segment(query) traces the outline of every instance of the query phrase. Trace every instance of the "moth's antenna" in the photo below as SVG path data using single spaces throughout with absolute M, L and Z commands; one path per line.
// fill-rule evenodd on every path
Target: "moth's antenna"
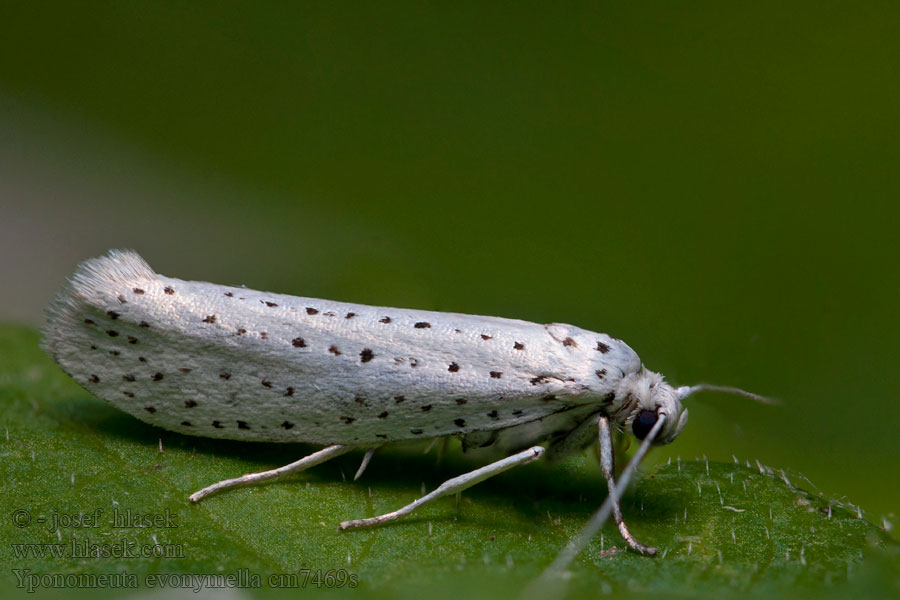
M 713 385 L 709 384 L 699 384 L 692 386 L 684 386 L 677 388 L 678 397 L 682 400 L 698 392 L 708 391 L 717 392 L 728 393 L 745 397 L 761 403 L 772 405 L 776 405 L 781 404 L 779 400 L 772 398 L 766 397 L 734 387 Z

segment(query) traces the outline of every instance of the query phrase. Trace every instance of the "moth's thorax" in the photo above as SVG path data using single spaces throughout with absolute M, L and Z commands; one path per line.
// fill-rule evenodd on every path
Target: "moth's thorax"
M 635 419 L 642 411 L 651 411 L 658 416 L 665 415 L 665 423 L 654 444 L 666 444 L 672 442 L 686 425 L 688 411 L 682 407 L 681 398 L 677 390 L 667 383 L 662 375 L 642 367 L 639 371 L 625 375 L 620 381 L 616 394 L 616 401 L 610 408 L 610 417 L 621 428 L 630 433 Z
M 640 371 L 642 367 L 640 359 L 635 351 L 624 342 L 607 334 L 590 331 L 569 324 L 554 323 L 543 326 L 552 340 L 552 353 L 544 353 L 542 358 L 550 365 L 555 365 L 558 370 L 571 385 L 571 391 L 582 397 L 598 397 L 608 401 L 623 379 Z

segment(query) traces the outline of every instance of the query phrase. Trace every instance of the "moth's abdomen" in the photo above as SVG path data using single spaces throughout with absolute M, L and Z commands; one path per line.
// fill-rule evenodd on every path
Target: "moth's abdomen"
M 377 307 L 282 295 L 158 276 L 136 253 L 116 252 L 84 263 L 50 308 L 44 343 L 60 365 L 88 390 L 147 422 L 188 434 L 246 440 L 366 444 L 511 427 L 606 398 L 624 372 L 638 369 L 640 362 L 628 346 L 607 336 L 564 325 L 543 325 L 501 318 Z

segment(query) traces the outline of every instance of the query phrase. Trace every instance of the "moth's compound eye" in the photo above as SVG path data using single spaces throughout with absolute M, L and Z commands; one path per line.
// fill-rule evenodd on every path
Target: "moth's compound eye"
M 634 420 L 632 425 L 633 433 L 637 439 L 642 440 L 647 436 L 656 423 L 658 418 L 656 412 L 651 410 L 642 410 Z

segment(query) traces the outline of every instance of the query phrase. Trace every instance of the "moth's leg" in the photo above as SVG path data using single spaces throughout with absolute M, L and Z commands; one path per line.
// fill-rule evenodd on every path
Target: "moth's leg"
M 439 467 L 442 463 L 444 457 L 448 448 L 451 437 L 447 436 L 443 437 L 437 437 L 432 439 L 424 450 L 424 454 L 429 454 L 433 448 L 437 448 L 435 466 Z
M 221 481 L 193 493 L 189 498 L 191 502 L 197 502 L 207 496 L 227 488 L 248 485 L 271 479 L 278 478 L 297 472 L 322 463 L 334 457 L 355 449 L 355 446 L 332 445 L 287 465 L 272 470 L 244 475 L 240 477 Z
M 526 464 L 540 458 L 546 450 L 540 446 L 535 446 L 526 450 L 446 481 L 433 491 L 396 511 L 384 514 L 376 517 L 342 522 L 339 526 L 341 530 L 380 525 L 406 516 L 425 504 L 444 496 L 456 494 L 476 484 L 513 467 Z
M 603 416 L 599 420 L 599 441 L 601 470 L 607 482 L 609 495 L 612 500 L 612 510 L 615 521 L 623 538 L 631 548 L 642 554 L 656 555 L 657 551 L 656 547 L 646 546 L 637 541 L 630 532 L 624 522 L 620 506 L 617 497 L 614 476 L 614 467 L 613 446 L 609 422 L 607 417 Z
M 374 453 L 377 448 L 369 448 L 363 458 L 362 462 L 356 473 L 354 477 L 354 481 L 358 480 L 362 475 L 367 467 Z
M 431 439 L 431 440 L 423 452 L 423 454 L 427 454 L 432 450 L 439 440 L 440 439 L 445 439 L 436 437 Z
M 440 467 L 446 454 L 450 441 L 450 436 L 442 438 L 437 447 L 437 455 L 435 465 L 438 467 Z

